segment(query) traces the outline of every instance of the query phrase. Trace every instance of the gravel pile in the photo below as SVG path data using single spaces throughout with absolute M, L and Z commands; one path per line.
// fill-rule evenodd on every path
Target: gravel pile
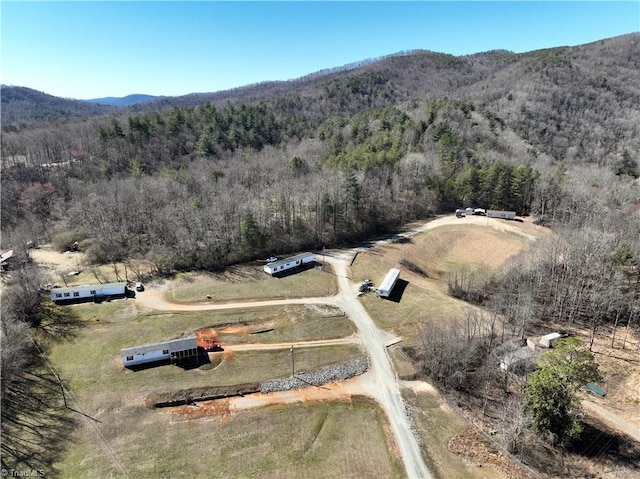
M 260 386 L 260 392 L 264 393 L 289 390 L 311 386 L 319 386 L 328 383 L 340 380 L 344 380 L 364 373 L 368 368 L 368 360 L 365 356 L 326 367 L 315 371 L 296 373 L 295 377 L 274 380 L 262 383 Z
M 405 415 L 409 423 L 411 431 L 418 443 L 418 444 L 422 445 L 423 443 L 418 429 L 413 417 L 412 411 L 411 407 L 407 401 L 403 399 L 403 406 Z

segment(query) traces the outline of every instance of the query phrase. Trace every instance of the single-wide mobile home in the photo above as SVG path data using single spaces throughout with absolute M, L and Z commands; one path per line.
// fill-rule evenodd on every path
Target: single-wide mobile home
M 285 271 L 294 269 L 313 262 L 314 261 L 314 257 L 313 253 L 307 252 L 301 254 L 280 260 L 269 263 L 264 266 L 264 271 L 271 275 L 277 274 Z
M 53 288 L 50 293 L 52 301 L 57 303 L 62 302 L 86 299 L 88 298 L 99 299 L 103 299 L 109 297 L 117 297 L 126 295 L 127 282 L 119 282 L 115 283 L 111 283 L 65 287 Z
M 503 219 L 514 220 L 516 216 L 516 212 L 514 211 L 509 211 L 491 210 L 487 210 L 485 215 L 491 218 L 496 218 Z
M 556 332 L 557 333 L 552 333 L 541 337 L 540 342 L 541 345 L 548 348 L 553 348 L 557 342 L 557 341 L 563 337 L 561 334 Z
M 198 355 L 198 349 L 195 336 L 187 337 L 161 342 L 125 348 L 121 349 L 121 355 L 124 367 L 143 365 L 158 361 L 185 362 L 197 359 Z
M 389 297 L 400 275 L 400 269 L 394 268 L 390 269 L 383 281 L 379 286 L 376 291 L 378 296 L 385 298 Z

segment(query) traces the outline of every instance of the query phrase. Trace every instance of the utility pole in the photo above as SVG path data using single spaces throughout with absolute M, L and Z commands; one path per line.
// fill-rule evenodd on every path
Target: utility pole
M 292 377 L 295 377 L 295 369 L 294 350 L 294 346 L 292 345 L 290 349 L 291 360 L 292 368 Z

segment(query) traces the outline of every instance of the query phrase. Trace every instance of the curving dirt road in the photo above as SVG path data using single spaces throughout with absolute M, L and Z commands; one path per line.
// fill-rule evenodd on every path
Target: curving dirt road
M 164 297 L 167 289 L 166 284 L 158 288 L 152 288 L 138 297 L 137 303 L 153 309 L 183 311 L 222 310 L 244 308 L 256 308 L 274 305 L 301 304 L 329 304 L 341 308 L 356 326 L 359 338 L 369 357 L 371 369 L 365 374 L 343 386 L 334 385 L 324 393 L 332 398 L 338 388 L 343 395 L 353 389 L 362 392 L 376 400 L 387 416 L 408 477 L 418 479 L 428 479 L 432 477 L 423 459 L 419 442 L 413 431 L 400 390 L 400 384 L 395 375 L 386 347 L 400 340 L 377 327 L 357 298 L 357 287 L 351 280 L 348 274 L 348 266 L 356 253 L 365 249 L 357 248 L 347 250 L 325 251 L 322 257 L 316 256 L 317 261 L 324 260 L 333 267 L 339 286 L 339 293 L 333 297 L 308 298 L 216 304 L 209 303 L 193 304 L 176 304 L 167 302 Z M 537 238 L 503 221 L 480 217 L 469 217 L 463 220 L 450 216 L 439 218 L 405 232 L 402 236 L 409 237 L 434 228 L 449 224 L 473 223 L 502 230 L 508 230 L 531 239 Z M 305 396 L 304 391 L 278 393 L 274 396 L 230 401 L 229 405 L 236 409 L 264 403 L 296 401 Z M 243 350 L 266 348 L 277 349 L 291 345 L 257 345 L 229 346 L 230 349 Z M 387 240 L 375 242 L 374 246 L 385 244 Z M 352 342 L 354 338 L 345 338 L 344 342 Z M 313 392 L 314 398 L 319 392 Z M 413 384 L 413 388 L 421 386 Z M 302 345 L 306 343 L 292 343 Z
M 142 305 L 153 309 L 179 311 L 220 310 L 290 304 L 331 304 L 343 310 L 356 326 L 359 339 L 368 354 L 370 362 L 370 370 L 356 382 L 365 393 L 377 401 L 387 416 L 407 473 L 407 478 L 428 479 L 432 477 L 423 459 L 419 443 L 413 432 L 400 392 L 400 388 L 386 350 L 387 345 L 397 342 L 397 338 L 377 328 L 357 298 L 357 288 L 349 279 L 347 267 L 357 249 L 350 250 L 324 253 L 323 258 L 333 267 L 338 280 L 339 292 L 336 296 L 320 298 L 307 298 L 265 301 L 216 304 L 212 303 L 187 305 L 168 303 L 163 296 L 167 288 L 166 284 L 159 288 L 150 288 L 144 294 L 138 295 L 137 302 Z M 265 348 L 278 348 L 282 345 L 259 345 L 234 346 L 230 345 L 228 349 L 243 350 Z M 276 400 L 295 400 L 303 393 L 280 394 Z M 324 343 L 324 341 L 292 343 L 301 346 L 313 343 Z M 341 343 L 353 342 L 353 337 L 337 340 Z M 237 408 L 241 408 L 245 405 L 233 400 L 233 405 Z M 257 398 L 249 399 L 248 404 L 256 404 Z

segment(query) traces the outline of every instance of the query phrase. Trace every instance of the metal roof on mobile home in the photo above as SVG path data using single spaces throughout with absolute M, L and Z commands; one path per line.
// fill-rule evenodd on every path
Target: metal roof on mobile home
M 313 253 L 307 252 L 290 257 L 279 260 L 274 262 L 268 263 L 268 266 L 273 268 L 286 265 L 286 264 L 297 261 L 302 261 L 310 256 L 313 257 Z
M 163 349 L 169 349 L 170 354 L 174 352 L 188 350 L 197 348 L 196 337 L 194 336 L 190 336 L 188 337 L 182 338 L 160 342 L 147 344 L 121 349 L 121 354 L 126 355 L 142 354 Z
M 91 291 L 99 291 L 101 290 L 121 288 L 124 294 L 127 283 L 125 282 L 118 282 L 114 283 L 110 283 L 87 285 L 81 285 L 75 286 L 54 288 L 50 291 L 53 293 L 65 293 Z

